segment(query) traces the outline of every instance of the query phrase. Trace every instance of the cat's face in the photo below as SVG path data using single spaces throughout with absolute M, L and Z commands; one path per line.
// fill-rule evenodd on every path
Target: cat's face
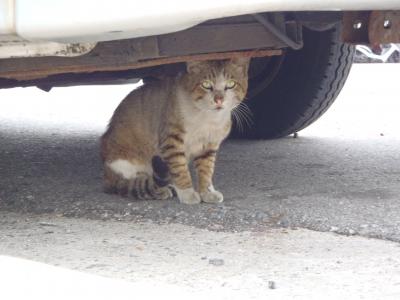
M 187 78 L 186 87 L 191 96 L 190 100 L 198 109 L 217 112 L 230 111 L 242 102 L 247 92 L 248 82 L 248 74 L 249 58 L 239 58 L 230 60 L 210 61 L 187 62 Z

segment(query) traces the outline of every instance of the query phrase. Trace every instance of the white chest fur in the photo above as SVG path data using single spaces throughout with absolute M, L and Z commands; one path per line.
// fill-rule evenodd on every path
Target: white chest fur
M 208 144 L 215 144 L 219 145 L 221 141 L 225 138 L 227 133 L 226 130 L 227 126 L 230 121 L 230 111 L 208 111 L 206 112 L 199 113 L 186 116 L 185 121 L 186 136 L 185 137 L 185 150 L 187 157 L 192 158 L 202 153 L 206 148 Z

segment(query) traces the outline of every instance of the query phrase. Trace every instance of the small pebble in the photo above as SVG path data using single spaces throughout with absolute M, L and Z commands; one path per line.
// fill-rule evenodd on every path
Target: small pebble
M 57 225 L 52 223 L 46 222 L 39 222 L 40 227 L 41 226 L 56 227 L 57 227 Z
M 276 285 L 274 281 L 268 281 L 268 288 L 271 289 L 276 289 Z
M 215 266 L 220 266 L 224 265 L 224 260 L 222 259 L 215 258 L 213 259 L 209 259 L 209 264 L 211 264 Z
M 340 229 L 339 228 L 335 226 L 331 226 L 330 229 L 331 232 L 336 232 Z
M 212 224 L 211 226 L 210 224 L 210 229 L 213 230 L 222 230 L 224 228 L 223 225 L 217 224 Z
M 349 229 L 348 232 L 350 235 L 354 235 L 356 233 L 355 230 L 351 229 Z

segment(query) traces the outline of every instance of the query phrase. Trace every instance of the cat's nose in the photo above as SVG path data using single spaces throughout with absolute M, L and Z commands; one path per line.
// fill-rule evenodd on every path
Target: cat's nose
M 224 99 L 223 100 L 223 95 L 219 94 L 216 94 L 214 97 L 214 101 L 217 105 L 217 107 L 221 107 Z

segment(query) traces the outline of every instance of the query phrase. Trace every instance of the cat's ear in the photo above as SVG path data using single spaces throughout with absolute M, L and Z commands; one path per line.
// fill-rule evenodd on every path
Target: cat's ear
M 189 61 L 187 62 L 186 63 L 186 67 L 187 73 L 192 74 L 197 74 L 201 72 L 201 71 L 204 66 L 205 62 L 201 61 Z
M 244 74 L 247 74 L 250 63 L 250 57 L 236 57 L 231 59 L 231 62 L 235 68 L 239 71 Z

